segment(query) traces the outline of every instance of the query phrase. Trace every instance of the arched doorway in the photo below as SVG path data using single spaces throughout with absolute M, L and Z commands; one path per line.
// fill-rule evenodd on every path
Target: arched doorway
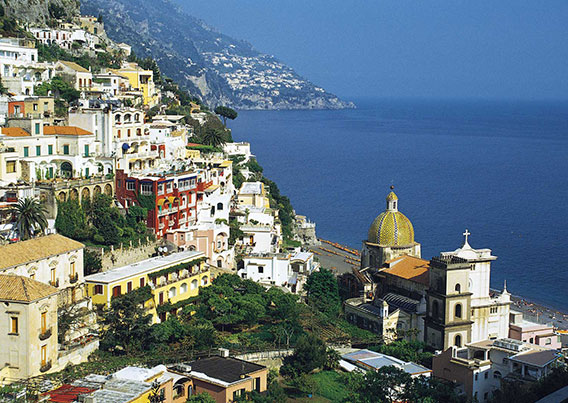
M 70 163 L 66 161 L 62 163 L 60 168 L 61 174 L 61 176 L 64 178 L 72 178 L 73 176 L 73 169 L 71 163 Z
M 96 196 L 100 194 L 101 194 L 102 190 L 100 186 L 98 185 L 96 185 L 93 190 L 93 195 Z
M 79 195 L 78 192 L 78 190 L 74 188 L 73 190 L 72 188 L 69 194 L 70 199 L 75 200 L 77 200 Z
M 59 193 L 58 196 L 59 201 L 63 202 L 66 201 L 66 193 L 62 191 L 62 192 Z
M 112 196 L 112 186 L 110 184 L 106 184 L 104 188 L 104 193 L 109 196 Z

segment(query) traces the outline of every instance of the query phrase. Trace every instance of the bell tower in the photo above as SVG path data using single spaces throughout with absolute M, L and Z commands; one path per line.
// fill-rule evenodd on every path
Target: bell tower
M 471 341 L 472 324 L 471 315 L 471 294 L 468 290 L 469 273 L 473 266 L 465 259 L 454 256 L 443 255 L 431 259 L 430 263 L 429 286 L 427 293 L 427 307 L 424 336 L 426 344 L 436 349 L 443 351 L 452 346 L 462 347 Z

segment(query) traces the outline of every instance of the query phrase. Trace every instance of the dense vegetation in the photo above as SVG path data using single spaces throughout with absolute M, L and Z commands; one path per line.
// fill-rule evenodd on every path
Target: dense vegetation
M 65 201 L 58 201 L 58 212 L 55 223 L 55 227 L 60 234 L 81 241 L 88 241 L 96 245 L 115 245 L 132 241 L 145 240 L 148 235 L 148 231 L 144 221 L 147 215 L 147 210 L 139 206 L 132 206 L 125 217 L 120 212 L 118 208 L 114 206 L 113 199 L 107 195 L 99 194 L 94 197 L 92 201 L 88 199 L 82 200 L 81 204 L 75 199 L 70 198 Z

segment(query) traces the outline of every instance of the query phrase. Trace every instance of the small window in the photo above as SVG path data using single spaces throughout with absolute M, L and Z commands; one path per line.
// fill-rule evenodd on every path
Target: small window
M 133 285 L 131 281 L 130 280 L 127 284 L 127 292 L 131 292 L 133 287 Z
M 455 341 L 454 344 L 456 347 L 461 347 L 462 345 L 462 339 L 460 334 L 456 335 L 454 341 Z M 477 379 L 477 373 L 476 375 L 476 381 Z
M 40 156 L 41 154 L 41 146 L 37 145 L 39 146 L 36 146 L 36 156 Z
M 13 316 L 10 320 L 10 334 L 18 335 L 18 318 Z
M 69 145 L 63 145 L 63 154 L 65 155 L 69 155 Z
M 135 191 L 136 187 L 136 185 L 135 181 L 129 181 L 125 182 L 127 183 L 127 190 L 130 191 Z
M 16 161 L 7 161 L 6 164 L 6 173 L 15 173 L 16 171 Z
M 258 269 L 258 273 L 260 274 L 264 273 L 264 268 L 263 266 L 259 266 Z
M 455 291 L 459 293 L 461 292 L 461 286 L 458 282 L 455 286 Z
M 42 334 L 46 332 L 47 328 L 47 312 L 42 312 L 41 315 L 41 330 Z
M 48 155 L 52 155 L 53 153 L 53 145 L 49 144 L 51 145 L 48 145 Z
M 42 346 L 41 347 L 41 365 L 44 366 L 47 364 L 47 347 L 48 346 L 44 345 Z
M 94 294 L 97 295 L 102 295 L 103 293 L 103 286 L 99 284 L 98 284 L 94 286 Z
M 24 147 L 23 149 L 24 153 L 24 157 L 29 157 L 29 147 Z
M 141 288 L 145 286 L 145 280 L 144 278 L 140 278 L 140 286 Z
M 458 303 L 458 304 L 455 305 L 455 317 L 458 318 L 462 318 L 462 305 Z

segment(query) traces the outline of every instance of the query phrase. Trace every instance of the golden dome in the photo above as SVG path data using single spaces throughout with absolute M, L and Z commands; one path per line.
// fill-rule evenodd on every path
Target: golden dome
M 396 194 L 392 191 L 387 195 L 386 201 L 387 199 L 387 203 L 389 201 L 398 200 L 398 198 Z
M 398 202 L 398 198 L 393 191 L 387 197 L 387 210 L 380 214 L 373 222 L 368 233 L 368 242 L 389 246 L 402 246 L 414 244 L 414 232 L 412 224 L 408 218 L 398 210 L 397 206 Z

